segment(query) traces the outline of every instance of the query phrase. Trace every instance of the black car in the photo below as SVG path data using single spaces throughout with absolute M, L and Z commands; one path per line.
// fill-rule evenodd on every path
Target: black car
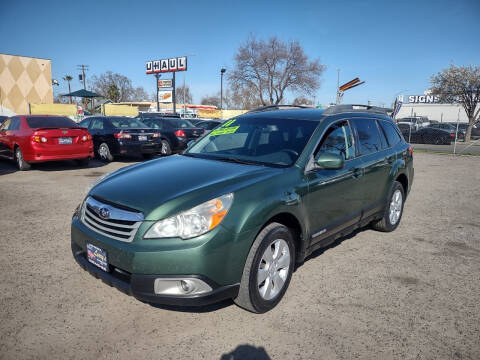
M 148 126 L 161 132 L 162 136 L 161 140 L 162 144 L 161 151 L 162 155 L 169 155 L 173 153 L 185 150 L 189 141 L 194 140 L 203 135 L 205 131 L 203 128 L 196 127 L 188 120 L 180 118 L 169 117 L 165 117 L 159 114 L 151 113 L 140 113 L 137 118 Z
M 209 132 L 219 125 L 223 123 L 222 121 L 216 120 L 204 120 L 195 124 L 196 126 L 202 128 L 207 132 Z
M 149 127 L 135 118 L 115 116 L 95 116 L 84 119 L 79 126 L 86 127 L 93 138 L 95 154 L 101 159 L 105 161 L 112 161 L 114 156 L 123 155 L 142 155 L 145 159 L 149 159 L 155 154 L 161 152 L 161 133 L 156 129 Z
M 429 124 L 431 125 L 429 127 L 446 130 L 454 134 L 453 136 L 455 139 L 455 134 L 457 131 L 457 126 L 451 123 L 443 123 L 438 123 Z M 463 128 L 459 126 L 457 136 L 457 140 L 465 140 L 466 129 L 463 129 Z
M 408 124 L 398 124 L 398 128 L 399 127 L 406 141 L 412 143 L 437 144 L 443 144 L 450 145 L 455 138 L 455 134 L 447 130 L 429 127 L 422 128 L 415 132 L 415 127 L 411 126 L 410 129 Z

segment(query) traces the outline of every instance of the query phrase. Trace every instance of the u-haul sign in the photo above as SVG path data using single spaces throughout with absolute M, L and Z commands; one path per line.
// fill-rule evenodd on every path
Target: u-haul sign
M 187 71 L 187 57 L 176 57 L 178 58 L 173 58 L 150 61 L 146 61 L 146 74 L 161 73 L 170 72 L 183 71 Z

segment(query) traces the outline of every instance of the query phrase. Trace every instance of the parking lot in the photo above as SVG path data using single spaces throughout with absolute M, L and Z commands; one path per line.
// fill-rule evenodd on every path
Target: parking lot
M 108 165 L 93 160 L 88 168 L 80 168 L 69 162 L 36 165 L 28 172 L 18 172 L 12 162 L 0 161 L 0 272 L 0 359 L 40 358 L 201 359 L 319 359 L 352 358 L 375 359 L 478 359 L 480 355 L 480 195 L 480 157 L 416 153 L 415 158 L 415 180 L 399 227 L 394 233 L 381 233 L 365 228 L 322 251 L 317 251 L 295 272 L 286 295 L 277 307 L 263 315 L 252 314 L 236 306 L 230 301 L 203 308 L 184 308 L 153 306 L 135 300 L 104 284 L 81 269 L 72 258 L 70 247 L 70 219 L 88 184 L 101 175 L 132 163 L 137 160 L 118 161 Z

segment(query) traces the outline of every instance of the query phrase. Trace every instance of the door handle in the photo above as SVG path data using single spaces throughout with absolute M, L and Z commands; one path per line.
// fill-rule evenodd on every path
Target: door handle
M 362 168 L 354 168 L 353 171 L 353 177 L 356 178 L 360 178 L 364 173 L 364 169 Z

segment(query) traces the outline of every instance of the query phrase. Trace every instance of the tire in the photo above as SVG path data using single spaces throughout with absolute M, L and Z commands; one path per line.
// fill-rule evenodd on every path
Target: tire
M 22 151 L 21 151 L 20 147 L 17 146 L 15 149 L 15 159 L 17 166 L 20 171 L 26 171 L 30 169 L 31 167 L 31 165 L 24 160 Z
M 280 301 L 284 295 L 288 287 L 293 272 L 295 261 L 295 247 L 292 233 L 288 228 L 281 224 L 277 223 L 271 223 L 264 228 L 257 236 L 248 254 L 243 272 L 238 295 L 234 300 L 237 305 L 245 309 L 255 313 L 264 313 L 274 308 Z M 275 292 L 276 282 L 281 284 Z M 267 260 L 269 257 L 273 260 L 269 265 Z M 263 278 L 266 279 L 259 283 Z
M 163 139 L 161 142 L 162 142 L 161 153 L 162 156 L 167 156 L 172 154 L 171 146 L 168 140 Z
M 395 181 L 383 216 L 382 218 L 376 221 L 372 222 L 372 227 L 376 230 L 384 232 L 390 232 L 395 230 L 398 226 L 400 222 L 403 213 L 403 209 L 405 197 L 403 187 L 401 183 L 397 181 Z M 400 195 L 400 203 L 397 201 Z
M 149 160 L 152 159 L 153 155 L 154 154 L 142 154 L 142 156 L 145 160 Z
M 91 158 L 85 158 L 83 159 L 77 159 L 76 161 L 78 166 L 88 166 L 90 159 Z
M 99 155 L 100 160 L 107 162 L 109 162 L 113 161 L 114 158 L 111 153 L 107 143 L 101 143 L 98 148 L 97 151 L 98 157 Z

